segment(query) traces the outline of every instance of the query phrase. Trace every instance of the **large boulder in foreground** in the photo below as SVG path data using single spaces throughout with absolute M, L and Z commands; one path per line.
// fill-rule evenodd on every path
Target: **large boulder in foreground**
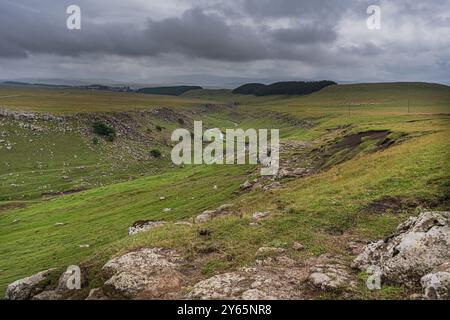
M 39 294 L 44 291 L 45 287 L 44 283 L 55 269 L 48 269 L 50 270 L 43 271 L 29 277 L 24 278 L 16 281 L 8 285 L 5 295 L 5 299 L 10 300 L 26 300 L 30 299 L 34 296 Z
M 398 226 L 397 230 L 391 236 L 386 239 L 367 245 L 364 250 L 354 261 L 353 266 L 362 270 L 366 270 L 370 267 L 377 267 L 380 272 L 383 281 L 393 283 L 400 284 L 410 287 L 418 287 L 421 283 L 421 278 L 431 272 L 435 269 L 450 261 L 450 212 L 423 212 L 417 217 L 412 217 Z M 425 278 L 422 283 L 429 283 Z
M 277 261 L 271 265 L 256 265 L 250 268 L 242 268 L 236 271 L 217 275 L 199 282 L 193 286 L 191 291 L 187 296 L 188 299 L 202 300 L 214 300 L 218 299 L 229 300 L 263 300 L 292 299 L 296 300 L 304 298 L 302 288 L 302 286 L 308 274 L 293 261 L 286 258 L 281 259 L 277 258 L 269 258 Z
M 125 297 L 123 298 L 141 299 L 176 298 L 181 289 L 183 281 L 183 276 L 179 271 L 180 265 L 183 261 L 182 257 L 176 253 L 170 250 L 159 248 L 144 248 L 126 254 L 111 260 L 104 265 L 103 270 L 109 278 L 105 283 L 104 292 L 112 298 Z

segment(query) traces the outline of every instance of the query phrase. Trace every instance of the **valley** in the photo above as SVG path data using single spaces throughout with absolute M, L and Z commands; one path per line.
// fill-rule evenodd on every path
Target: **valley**
M 363 299 L 408 299 L 422 289 L 391 282 L 385 283 L 379 291 L 366 288 L 367 273 L 351 268 L 351 263 L 362 251 L 366 243 L 390 236 L 402 222 L 425 211 L 450 211 L 450 90 L 448 86 L 424 83 L 379 83 L 368 84 L 331 85 L 309 95 L 256 96 L 233 94 L 231 90 L 194 89 L 177 96 L 56 88 L 0 86 L 0 291 L 4 292 L 9 283 L 54 267 L 47 287 L 55 286 L 61 273 L 70 265 L 80 265 L 84 276 L 83 289 L 76 293 L 65 293 L 64 298 L 87 298 L 95 290 L 110 298 L 238 298 L 242 297 L 304 299 L 344 298 Z M 192 132 L 194 121 L 202 121 L 205 128 L 234 129 L 280 129 L 280 171 L 276 177 L 261 177 L 259 165 L 173 165 L 169 155 L 174 145 L 170 138 L 173 129 L 184 128 Z M 134 291 L 127 287 L 121 292 L 111 279 L 121 273 L 113 268 L 105 272 L 104 267 L 111 259 L 134 253 L 160 261 L 169 261 L 173 267 L 161 276 L 180 280 L 176 283 L 164 284 L 159 292 Z M 332 268 L 340 281 L 338 285 L 321 287 L 314 284 L 314 275 Z M 134 235 L 128 235 L 129 227 L 138 222 L 159 222 L 156 226 Z M 97 134 L 92 127 L 97 121 L 114 130 L 114 137 Z M 261 283 L 250 289 L 245 282 L 262 282 L 261 277 L 286 286 L 272 287 Z M 229 291 L 224 283 L 232 283 L 239 291 Z M 144 279 L 149 275 L 138 273 Z

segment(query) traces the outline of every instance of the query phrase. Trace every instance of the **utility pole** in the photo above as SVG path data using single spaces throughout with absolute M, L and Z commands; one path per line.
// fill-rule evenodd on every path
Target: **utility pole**
M 410 101 L 408 98 L 408 115 L 410 112 Z

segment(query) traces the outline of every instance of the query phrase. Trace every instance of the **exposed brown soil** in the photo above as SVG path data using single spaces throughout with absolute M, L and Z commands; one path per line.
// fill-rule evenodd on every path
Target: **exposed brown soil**
M 14 203 L 9 203 L 1 204 L 0 202 L 0 212 L 1 214 L 3 210 L 4 211 L 15 209 L 19 209 L 27 207 L 25 203 L 17 202 L 12 202 Z
M 362 212 L 376 214 L 381 214 L 387 212 L 397 214 L 404 210 L 414 208 L 418 206 L 419 202 L 414 200 L 402 198 L 403 197 L 390 196 L 386 196 L 382 198 L 374 201 L 370 203 L 362 209 Z
M 358 146 L 362 143 L 362 138 L 368 137 L 372 139 L 382 140 L 384 141 L 390 133 L 390 131 L 384 130 L 370 130 L 372 131 L 361 132 L 356 134 L 352 134 L 345 137 L 339 142 L 335 144 L 332 148 L 332 150 L 349 148 L 352 149 L 356 148 Z
M 397 214 L 403 211 L 407 210 L 409 211 L 417 208 L 434 210 L 435 209 L 446 209 L 450 208 L 450 196 L 446 196 L 438 198 L 428 199 L 413 199 L 395 196 L 386 196 L 370 203 L 361 210 L 361 212 L 366 213 L 375 214 L 390 213 Z

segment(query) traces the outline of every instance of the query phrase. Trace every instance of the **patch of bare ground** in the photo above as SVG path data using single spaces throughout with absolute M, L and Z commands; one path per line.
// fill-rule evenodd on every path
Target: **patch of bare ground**
M 344 149 L 346 148 L 353 149 L 360 145 L 362 142 L 362 138 L 367 138 L 379 140 L 384 139 L 390 134 L 390 131 L 384 130 L 370 130 L 372 131 L 360 132 L 358 133 L 345 136 L 342 140 L 335 144 L 331 149 L 332 150 Z
M 22 202 L 9 202 L 5 203 L 0 203 L 0 213 L 1 215 L 2 211 L 6 211 L 14 209 L 21 209 L 26 207 L 27 206 L 26 203 Z
M 373 201 L 368 204 L 361 209 L 361 213 L 376 214 L 380 214 L 387 213 L 398 214 L 404 211 L 410 211 L 414 209 L 418 210 L 427 208 L 429 209 L 444 208 L 448 208 L 450 205 L 450 196 L 446 195 L 441 197 L 435 198 L 423 199 L 413 199 L 404 197 L 396 196 L 385 196 L 379 199 Z
M 355 133 L 346 133 L 351 129 L 348 127 L 337 128 L 333 134 L 334 137 L 338 136 L 339 137 L 325 143 L 316 148 L 312 149 L 308 157 L 311 158 L 317 170 L 325 170 L 330 168 L 335 165 L 342 163 L 351 159 L 363 152 L 374 152 L 383 150 L 403 141 L 408 137 L 406 134 L 394 134 L 388 130 L 372 130 Z

